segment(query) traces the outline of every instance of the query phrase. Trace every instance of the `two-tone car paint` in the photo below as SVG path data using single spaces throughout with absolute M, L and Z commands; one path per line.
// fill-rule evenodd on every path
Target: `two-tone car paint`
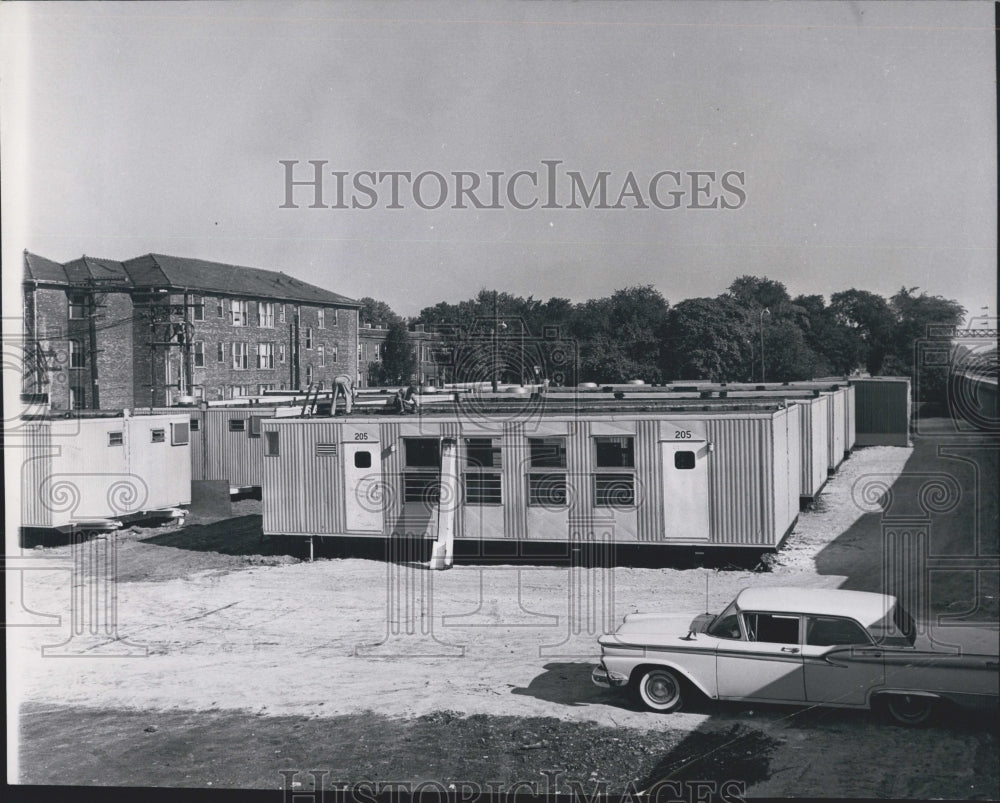
M 897 720 L 918 722 L 927 716 L 925 701 L 944 699 L 971 705 L 995 704 L 1000 694 L 996 652 L 992 645 L 983 653 L 963 651 L 959 646 L 917 642 L 914 623 L 892 596 L 843 589 L 773 588 L 744 589 L 719 616 L 631 614 L 614 634 L 601 637 L 602 658 L 592 677 L 599 686 L 635 686 L 646 705 L 657 710 L 673 710 L 681 701 L 667 693 L 668 676 L 653 677 L 644 688 L 643 677 L 658 667 L 669 670 L 710 698 L 848 707 L 869 707 L 880 694 L 891 703 Z

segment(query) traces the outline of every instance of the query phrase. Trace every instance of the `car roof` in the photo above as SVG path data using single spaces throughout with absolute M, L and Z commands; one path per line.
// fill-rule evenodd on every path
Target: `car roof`
M 737 595 L 736 604 L 742 610 L 752 610 L 782 613 L 794 613 L 848 617 L 856 620 L 865 626 L 869 626 L 884 619 L 896 602 L 896 597 L 877 593 L 837 589 L 823 589 L 799 587 L 757 587 L 744 589 Z

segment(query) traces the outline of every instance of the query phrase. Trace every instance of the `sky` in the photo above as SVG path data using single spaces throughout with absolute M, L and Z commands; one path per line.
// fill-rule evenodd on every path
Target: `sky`
M 553 295 L 581 302 L 630 285 L 653 284 L 670 301 L 720 294 L 738 275 L 751 274 L 782 281 L 793 296 L 858 288 L 890 296 L 904 285 L 957 300 L 973 314 L 997 314 L 997 126 L 993 5 L 987 3 L 832 3 L 817 3 L 127 3 L 20 3 L 0 5 L 0 124 L 4 281 L 17 283 L 24 249 L 63 262 L 84 254 L 121 260 L 152 252 L 276 269 L 351 297 L 373 296 L 407 316 L 440 301 L 459 302 L 488 287 L 545 300 Z M 640 196 L 627 195 L 616 208 L 570 208 L 571 170 L 589 187 L 606 170 L 610 207 L 632 173 Z M 286 160 L 296 181 L 313 177 L 310 160 L 323 162 L 323 204 L 336 205 L 336 171 L 346 175 L 347 199 L 372 208 L 313 208 L 314 187 L 292 187 L 294 209 L 286 206 Z M 378 199 L 349 189 L 364 171 L 426 173 L 418 200 L 407 181 L 393 209 L 385 180 L 376 185 Z M 500 174 L 500 208 L 457 208 L 453 173 L 463 171 L 482 181 L 478 199 L 490 206 L 489 173 Z M 522 175 L 513 186 L 520 210 L 506 194 L 507 181 L 518 171 L 535 172 L 546 187 L 544 160 L 558 161 L 556 205 Z M 678 208 L 660 209 L 650 201 L 649 183 L 659 173 L 662 206 L 679 190 Z M 4 300 L 4 316 L 18 315 L 16 283 Z M 446 201 L 432 210 L 439 191 L 435 173 L 446 179 Z M 725 172 L 742 192 L 721 190 Z M 700 196 L 690 186 L 695 172 L 703 174 Z

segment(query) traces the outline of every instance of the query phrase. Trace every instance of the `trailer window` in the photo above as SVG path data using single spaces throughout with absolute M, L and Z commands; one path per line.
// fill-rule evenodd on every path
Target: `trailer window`
M 548 508 L 558 508 L 565 507 L 567 503 L 567 482 L 565 473 L 552 473 L 534 472 L 528 475 L 529 487 L 528 505 Z
M 674 456 L 675 469 L 686 470 L 694 469 L 696 464 L 695 455 L 694 451 L 677 451 Z
M 498 505 L 502 503 L 501 478 L 500 473 L 474 472 L 465 475 L 465 505 Z
M 279 456 L 279 433 L 276 431 L 269 431 L 264 433 L 265 456 Z
M 440 469 L 441 464 L 440 449 L 440 441 L 436 438 L 404 438 L 406 468 L 427 468 Z
M 357 451 L 354 455 L 354 466 L 357 468 L 370 468 L 372 465 L 372 459 L 370 451 Z
M 634 468 L 634 436 L 599 436 L 594 438 L 596 454 L 596 465 L 600 468 Z
M 123 445 L 123 432 L 119 431 L 108 432 L 108 446 L 118 446 Z
M 594 479 L 594 505 L 600 507 L 627 507 L 635 504 L 634 474 L 595 474 Z
M 165 443 L 165 429 L 151 429 L 151 443 Z
M 185 422 L 171 424 L 171 445 L 187 445 L 189 442 L 189 424 Z
M 501 451 L 498 438 L 465 438 L 466 452 L 466 467 L 471 468 L 487 468 L 498 469 L 502 468 Z
M 530 462 L 531 468 L 566 468 L 566 439 L 562 437 L 551 437 L 549 438 L 529 438 Z
M 190 424 L 190 431 L 194 432 L 196 431 L 200 431 L 200 419 L 191 419 Z
M 440 498 L 440 484 L 437 474 L 425 473 L 409 473 L 404 475 L 404 502 L 415 503 L 422 503 L 426 505 L 437 504 Z

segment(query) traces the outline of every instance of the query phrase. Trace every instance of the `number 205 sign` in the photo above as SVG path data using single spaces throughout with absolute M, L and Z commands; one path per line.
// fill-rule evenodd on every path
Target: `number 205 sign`
M 660 440 L 672 442 L 702 442 L 707 440 L 704 421 L 662 421 L 660 425 Z

